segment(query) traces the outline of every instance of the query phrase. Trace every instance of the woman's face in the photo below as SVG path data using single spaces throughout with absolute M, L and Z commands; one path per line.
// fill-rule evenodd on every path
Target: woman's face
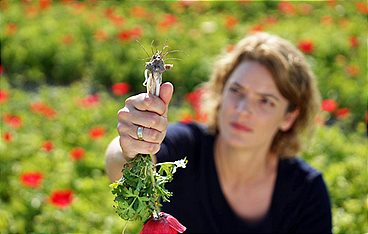
M 220 139 L 237 148 L 252 148 L 267 147 L 269 148 L 276 133 L 280 130 L 288 130 L 297 116 L 296 112 L 286 113 L 288 102 L 279 92 L 270 72 L 262 65 L 253 61 L 245 61 L 240 63 L 230 76 L 225 85 L 223 92 L 223 96 L 218 115 L 218 119 Z

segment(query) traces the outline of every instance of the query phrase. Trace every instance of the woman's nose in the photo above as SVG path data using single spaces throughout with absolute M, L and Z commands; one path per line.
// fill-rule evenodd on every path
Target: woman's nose
M 249 114 L 253 113 L 252 107 L 252 103 L 251 105 L 250 100 L 248 100 L 245 98 L 242 99 L 238 102 L 236 107 L 236 111 L 240 113 L 247 113 Z

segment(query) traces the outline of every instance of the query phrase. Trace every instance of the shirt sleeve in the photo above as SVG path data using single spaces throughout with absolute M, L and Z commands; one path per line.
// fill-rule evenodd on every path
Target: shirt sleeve
M 321 174 L 313 178 L 310 182 L 310 187 L 309 191 L 306 195 L 305 201 L 303 204 L 299 221 L 299 223 L 296 227 L 295 233 L 332 233 L 332 218 L 330 201 L 328 191 L 322 176 Z

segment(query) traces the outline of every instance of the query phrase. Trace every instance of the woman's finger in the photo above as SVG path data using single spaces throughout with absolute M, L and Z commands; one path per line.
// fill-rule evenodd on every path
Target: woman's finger
M 138 110 L 142 111 L 146 111 L 153 112 L 159 115 L 163 115 L 165 113 L 166 109 L 166 105 L 162 99 L 156 96 L 149 94 L 143 93 L 126 99 L 125 104 L 128 108 L 131 106 Z
M 142 141 L 145 141 L 151 143 L 161 144 L 165 136 L 165 132 L 161 132 L 151 128 L 148 128 L 137 125 L 127 122 L 119 122 L 118 125 L 118 129 L 119 135 L 123 135 L 125 134 L 129 135 L 132 139 L 139 140 L 138 133 L 138 127 L 142 127 Z
M 126 107 L 122 108 L 124 109 L 119 110 L 118 115 L 118 121 L 123 123 L 124 122 L 130 122 L 136 125 L 142 126 L 146 128 L 151 128 L 161 132 L 165 131 L 167 127 L 167 118 L 163 116 L 161 116 L 155 113 L 146 111 L 130 110 Z
M 129 157 L 133 157 L 138 154 L 156 154 L 160 149 L 160 144 L 156 143 L 152 143 L 135 139 L 125 134 L 121 136 L 120 135 L 119 142 L 121 147 L 125 154 Z

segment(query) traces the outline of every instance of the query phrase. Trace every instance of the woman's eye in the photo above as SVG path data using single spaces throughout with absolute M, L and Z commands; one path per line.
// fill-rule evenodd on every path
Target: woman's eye
M 261 98 L 263 99 L 260 99 L 261 104 L 264 105 L 272 107 L 274 106 L 274 103 L 270 100 L 266 98 Z
M 239 93 L 239 90 L 238 89 L 234 87 L 230 87 L 229 90 L 233 93 Z

